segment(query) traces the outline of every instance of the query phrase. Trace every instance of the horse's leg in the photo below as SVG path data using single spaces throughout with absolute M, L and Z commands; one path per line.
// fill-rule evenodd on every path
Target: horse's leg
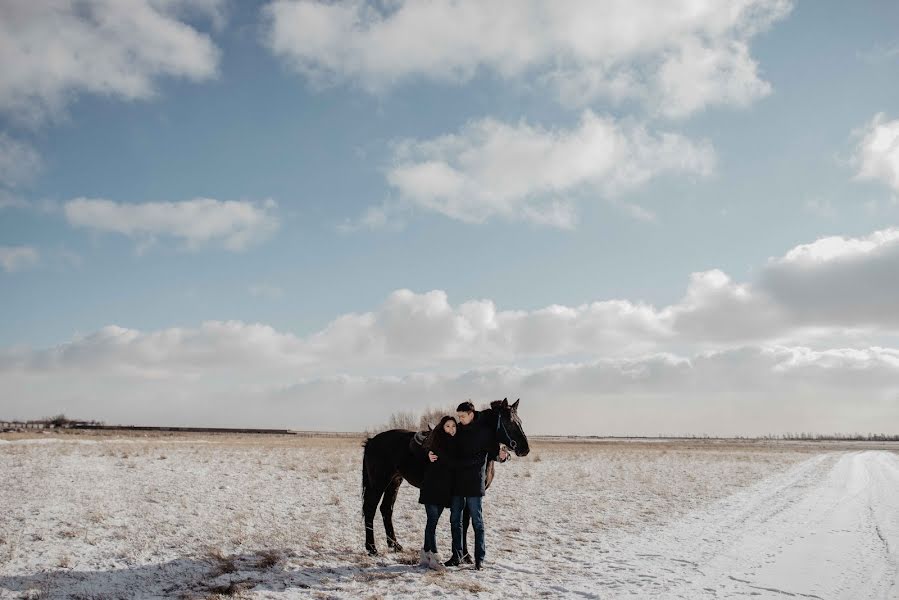
M 389 482 L 384 492 L 384 496 L 381 502 L 380 509 L 383 519 L 388 547 L 396 551 L 402 551 L 402 546 L 397 542 L 392 520 L 393 509 L 399 488 L 403 480 L 402 475 L 396 474 Z
M 363 510 L 366 540 L 365 547 L 370 556 L 378 553 L 375 543 L 374 534 L 374 519 L 377 508 L 389 480 L 388 475 L 384 473 L 382 469 L 373 469 L 364 459 L 363 464 Z

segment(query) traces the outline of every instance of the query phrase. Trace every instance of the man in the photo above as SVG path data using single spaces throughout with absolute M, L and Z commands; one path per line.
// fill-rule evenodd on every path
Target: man
M 462 552 L 463 528 L 462 520 L 464 508 L 468 508 L 475 533 L 475 569 L 481 569 L 485 556 L 485 543 L 482 510 L 482 499 L 485 494 L 486 480 L 486 468 L 488 459 L 504 461 L 509 455 L 498 447 L 493 428 L 469 400 L 460 404 L 457 408 L 458 427 L 456 436 L 461 464 L 456 470 L 451 506 L 452 556 L 444 565 L 449 566 L 458 566 L 463 560 Z

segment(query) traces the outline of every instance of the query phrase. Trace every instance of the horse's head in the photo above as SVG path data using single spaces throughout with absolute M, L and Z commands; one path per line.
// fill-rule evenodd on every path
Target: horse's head
M 495 401 L 491 403 L 491 408 L 498 414 L 497 433 L 498 442 L 506 444 L 517 456 L 526 456 L 529 452 L 529 445 L 520 419 L 517 412 L 520 399 L 517 400 L 511 405 L 506 398 L 501 401 Z

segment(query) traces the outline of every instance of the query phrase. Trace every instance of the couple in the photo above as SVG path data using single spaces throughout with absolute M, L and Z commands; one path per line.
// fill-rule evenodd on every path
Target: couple
M 482 497 L 485 493 L 487 459 L 505 462 L 509 456 L 496 442 L 490 425 L 469 400 L 457 406 L 457 418 L 444 416 L 422 445 L 428 461 L 418 503 L 424 504 L 427 517 L 424 545 L 421 552 L 421 565 L 440 570 L 447 566 L 458 566 L 463 562 L 471 562 L 471 558 L 463 553 L 463 510 L 468 507 L 475 533 L 475 568 L 481 570 L 485 555 Z M 450 520 L 452 536 L 452 557 L 444 563 L 439 560 L 436 544 L 436 527 L 444 508 L 450 508 Z

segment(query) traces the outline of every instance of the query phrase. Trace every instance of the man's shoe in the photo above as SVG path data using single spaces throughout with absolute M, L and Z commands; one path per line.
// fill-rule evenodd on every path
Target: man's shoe
M 462 558 L 462 562 L 468 564 L 472 564 L 473 560 L 471 555 L 469 553 L 465 553 Z
M 458 557 L 454 555 L 448 560 L 443 563 L 445 567 L 457 567 L 461 564 Z
M 423 549 L 421 549 L 420 552 L 420 557 L 419 566 L 428 566 L 429 560 L 429 553 L 427 552 Z

